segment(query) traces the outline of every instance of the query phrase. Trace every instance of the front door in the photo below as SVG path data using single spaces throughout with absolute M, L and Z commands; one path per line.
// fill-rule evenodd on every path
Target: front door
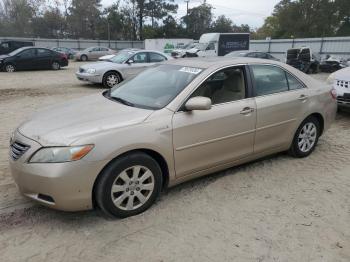
M 209 97 L 212 101 L 213 106 L 210 110 L 202 111 L 180 111 L 174 114 L 173 121 L 173 138 L 176 174 L 177 177 L 185 176 L 195 172 L 204 170 L 222 164 L 226 164 L 245 157 L 253 153 L 253 148 L 256 119 L 256 107 L 254 98 L 248 98 L 247 94 L 246 73 L 244 67 L 230 67 L 215 73 L 204 82 L 190 97 L 200 96 Z
M 148 53 L 146 52 L 141 52 L 136 54 L 131 58 L 128 60 L 131 61 L 126 68 L 126 73 L 125 71 L 126 78 L 131 78 L 135 76 L 139 73 L 144 70 L 151 65 L 149 63 Z
M 36 69 L 38 68 L 35 60 L 36 56 L 36 54 L 35 49 L 27 49 L 16 55 L 16 65 L 17 69 L 23 70 L 28 69 Z

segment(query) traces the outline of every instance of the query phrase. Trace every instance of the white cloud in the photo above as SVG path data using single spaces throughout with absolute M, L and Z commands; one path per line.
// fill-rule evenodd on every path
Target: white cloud
M 274 7 L 280 0 L 215 0 L 207 0 L 207 3 L 212 5 L 215 9 L 214 8 L 213 12 L 216 17 L 220 15 L 224 15 L 232 19 L 236 25 L 247 24 L 254 28 L 259 27 L 263 24 L 265 18 L 271 14 Z M 179 6 L 177 18 L 180 18 L 186 14 L 186 3 L 182 0 L 174 0 Z M 191 8 L 197 6 L 203 2 L 202 0 L 190 0 L 189 7 Z M 112 4 L 116 0 L 102 0 L 102 4 L 105 6 Z

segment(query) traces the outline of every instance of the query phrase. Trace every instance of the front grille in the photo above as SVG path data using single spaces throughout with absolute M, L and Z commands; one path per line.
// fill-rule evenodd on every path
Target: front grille
M 30 146 L 20 142 L 16 141 L 14 141 L 10 146 L 10 153 L 13 160 L 18 160 L 30 147 Z
M 336 80 L 336 84 L 338 87 L 349 88 L 350 88 L 350 81 L 348 81 Z
M 337 99 L 338 102 L 346 103 L 350 103 L 350 96 L 338 96 Z
M 86 72 L 85 71 L 83 68 L 79 68 L 79 72 L 82 73 Z

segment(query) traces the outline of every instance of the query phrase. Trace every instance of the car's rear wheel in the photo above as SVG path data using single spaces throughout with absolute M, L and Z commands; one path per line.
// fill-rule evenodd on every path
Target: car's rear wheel
M 100 208 L 106 215 L 110 215 L 122 218 L 132 216 L 143 212 L 149 208 L 156 200 L 161 191 L 162 183 L 162 172 L 157 162 L 150 156 L 141 152 L 137 152 L 119 158 L 109 164 L 101 174 L 99 179 L 97 182 L 95 192 L 95 198 L 97 203 Z
M 121 82 L 121 78 L 119 74 L 116 72 L 108 72 L 104 75 L 103 80 L 103 84 L 105 88 L 111 88 L 120 83 Z
M 289 148 L 289 152 L 292 156 L 300 158 L 305 157 L 306 157 L 311 154 L 314 150 L 317 144 L 320 134 L 320 124 L 317 118 L 311 116 L 306 119 L 303 122 L 299 127 L 294 137 L 293 142 L 290 149 Z
M 51 63 L 53 64 L 51 66 L 52 70 L 59 70 L 60 69 L 60 65 L 59 62 L 55 61 Z
M 82 55 L 80 58 L 81 61 L 87 61 L 88 59 L 89 58 L 85 55 Z
M 16 71 L 16 69 L 14 65 L 12 64 L 6 64 L 5 67 L 5 71 L 11 73 Z

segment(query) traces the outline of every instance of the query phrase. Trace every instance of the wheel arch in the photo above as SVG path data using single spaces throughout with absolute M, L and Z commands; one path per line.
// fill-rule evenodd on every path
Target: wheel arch
M 320 137 L 323 134 L 324 130 L 324 117 L 321 115 L 323 114 L 317 113 L 316 112 L 311 114 L 306 118 L 311 117 L 315 117 L 318 121 L 320 125 Z
M 95 196 L 96 187 L 100 178 L 101 178 L 103 171 L 114 161 L 119 158 L 133 153 L 140 152 L 144 153 L 148 155 L 154 159 L 159 165 L 161 169 L 163 175 L 163 179 L 162 188 L 163 189 L 167 188 L 169 181 L 169 168 L 167 163 L 164 157 L 158 152 L 154 150 L 145 148 L 141 148 L 139 149 L 135 149 L 127 151 L 117 156 L 111 160 L 104 166 L 95 179 L 92 190 L 92 197 L 91 195 L 92 200 L 92 204 L 94 208 L 97 207 Z
M 104 78 L 107 73 L 112 73 L 110 72 L 117 73 L 118 74 L 122 82 L 124 79 L 121 73 L 121 72 L 115 69 L 111 69 L 113 70 L 109 70 L 104 73 L 102 78 L 104 79 Z

